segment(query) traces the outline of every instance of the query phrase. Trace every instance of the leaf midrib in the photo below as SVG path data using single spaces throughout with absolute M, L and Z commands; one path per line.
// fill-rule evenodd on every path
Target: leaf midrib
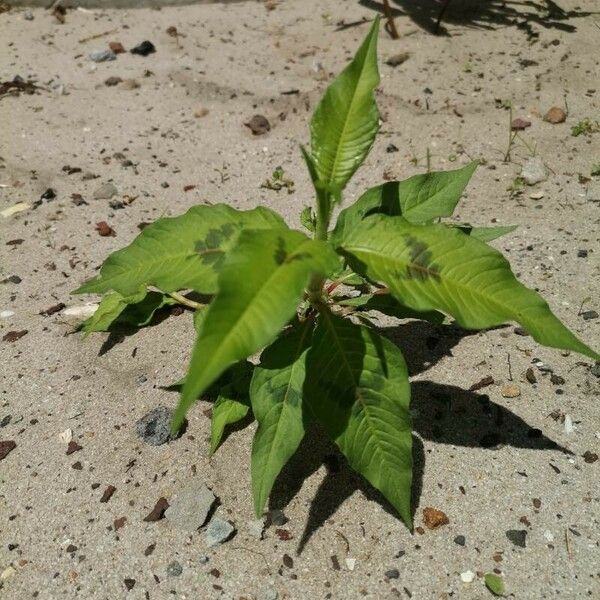
M 278 437 L 282 421 L 281 417 L 286 407 L 289 406 L 287 399 L 292 386 L 291 384 L 295 371 L 298 366 L 298 359 L 304 351 L 303 348 L 304 341 L 309 330 L 309 326 L 305 324 L 294 355 L 294 360 L 289 371 L 289 376 L 285 391 L 284 396 L 281 402 L 281 407 L 275 428 L 275 432 L 273 436 L 273 443 L 270 445 L 265 465 L 270 466 L 274 452 L 273 449 L 275 446 L 275 441 Z M 262 471 L 261 484 L 261 492 L 263 491 L 264 474 L 267 470 L 266 466 Z M 261 501 L 263 499 L 261 494 Z
M 257 299 L 277 276 L 281 273 L 284 266 L 289 266 L 287 262 L 277 266 L 268 277 L 258 289 L 254 291 L 250 302 L 246 305 L 233 326 L 221 341 L 217 350 L 213 355 L 213 359 L 209 364 L 211 367 L 215 362 L 218 364 L 224 351 L 223 349 L 227 348 L 230 338 L 237 332 L 240 325 L 244 320 L 247 314 L 256 304 Z M 314 240 L 307 239 L 296 247 L 290 256 L 297 254 L 301 248 L 310 243 Z M 314 258 L 311 253 L 309 257 Z
M 362 65 L 358 79 L 353 92 L 351 101 L 343 125 L 341 134 L 338 139 L 334 160 L 327 182 L 330 186 L 334 181 L 334 175 L 337 169 L 340 154 L 342 146 L 341 141 L 345 137 L 348 124 L 350 120 L 349 115 L 353 112 L 353 108 L 356 100 L 359 84 L 365 70 L 372 42 L 372 39 L 366 52 L 365 60 Z
M 338 354 L 343 357 L 343 361 L 351 377 L 356 391 L 355 395 L 355 399 L 361 404 L 363 413 L 372 437 L 378 441 L 375 451 L 382 452 L 385 457 L 386 453 L 382 447 L 381 449 L 381 444 L 386 442 L 380 438 L 378 434 L 377 428 L 372 422 L 372 418 L 360 392 L 360 386 L 354 375 L 354 373 L 347 359 L 344 351 L 344 347 L 336 333 L 335 328 L 330 318 L 331 314 L 327 311 L 323 311 L 321 314 L 326 316 L 326 320 L 335 342 L 338 349 Z M 383 395 L 389 400 L 389 399 L 383 392 L 379 392 Z
M 455 280 L 446 273 L 439 271 L 436 274 L 461 290 L 466 290 L 470 293 L 477 296 L 495 306 L 504 312 L 511 310 L 509 306 L 495 299 L 485 295 L 480 291 Z M 371 255 L 382 261 L 389 261 L 395 264 L 404 265 L 405 268 L 409 266 L 419 271 L 419 266 L 407 261 L 403 262 L 399 259 L 391 257 L 384 256 L 383 253 L 359 246 L 352 247 L 356 251 Z M 351 247 L 344 248 L 352 253 Z M 435 307 L 431 307 L 430 310 L 440 310 Z

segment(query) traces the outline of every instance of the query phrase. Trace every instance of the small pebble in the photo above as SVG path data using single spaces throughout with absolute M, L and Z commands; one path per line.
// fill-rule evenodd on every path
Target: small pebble
M 109 199 L 118 194 L 118 190 L 113 183 L 107 182 L 96 189 L 93 193 L 93 198 L 98 200 L 103 199 Z
M 460 574 L 460 578 L 463 583 L 471 583 L 474 581 L 475 577 L 475 573 L 469 570 L 466 571 Z
M 176 577 L 181 575 L 183 571 L 183 568 L 181 564 L 177 561 L 172 561 L 167 567 L 166 571 L 169 576 Z
M 152 42 L 146 40 L 141 43 L 130 50 L 131 53 L 142 56 L 147 56 L 152 53 L 156 53 L 156 49 Z
M 584 320 L 590 320 L 597 319 L 599 316 L 598 312 L 594 310 L 587 310 L 589 311 L 584 311 L 581 315 Z
M 515 398 L 521 396 L 521 391 L 518 385 L 512 384 L 508 384 L 502 387 L 501 392 L 502 396 L 506 398 Z
M 354 571 L 354 570 L 356 563 L 356 559 L 354 558 L 349 557 L 344 560 L 349 571 Z
M 574 427 L 573 423 L 572 418 L 569 414 L 566 414 L 564 420 L 564 427 L 565 433 L 569 434 L 573 432 L 574 431 Z
M 14 311 L 8 310 L 4 310 L 0 312 L 0 318 L 9 318 L 13 316 L 15 314 Z
M 400 575 L 399 570 L 395 568 L 391 568 L 385 571 L 385 576 L 389 579 L 398 579 Z
M 454 539 L 454 543 L 460 546 L 465 546 L 466 542 L 466 539 L 464 535 L 457 535 Z
M 204 535 L 206 541 L 209 547 L 212 547 L 225 542 L 230 539 L 236 530 L 230 522 L 217 517 L 212 519 L 207 528 Z
M 122 82 L 122 78 L 117 76 L 109 76 L 104 82 L 105 85 L 109 87 L 114 86 Z
M 264 530 L 266 525 L 266 519 L 264 518 L 259 519 L 248 522 L 247 526 L 247 530 L 249 534 L 254 538 L 261 540 L 263 539 Z
M 256 596 L 256 600 L 279 600 L 279 594 L 277 590 L 271 587 L 265 587 L 260 590 Z
M 533 185 L 545 181 L 548 177 L 548 170 L 544 163 L 540 157 L 532 157 L 526 161 L 522 168 L 520 175 L 527 185 Z
M 169 442 L 172 438 L 170 428 L 172 413 L 166 406 L 159 406 L 148 413 L 136 422 L 136 432 L 146 443 L 154 446 L 158 446 Z
M 519 530 L 514 529 L 506 531 L 506 536 L 514 545 L 522 548 L 526 547 L 527 530 Z
M 549 109 L 544 115 L 543 120 L 552 124 L 558 124 L 564 122 L 566 119 L 567 115 L 564 109 L 554 106 Z
M 203 526 L 216 499 L 215 495 L 212 492 L 200 479 L 193 479 L 190 483 L 171 500 L 169 508 L 165 511 L 165 518 L 176 527 L 180 529 L 187 530 L 191 532 Z
M 124 79 L 122 83 L 121 88 L 127 90 L 131 90 L 136 89 L 140 87 L 140 84 L 134 79 Z
M 101 50 L 92 52 L 88 55 L 90 60 L 97 63 L 115 60 L 117 58 L 115 53 L 109 49 Z

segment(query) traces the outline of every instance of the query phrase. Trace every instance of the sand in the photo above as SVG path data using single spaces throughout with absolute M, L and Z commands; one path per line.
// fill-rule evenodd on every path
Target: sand
M 19 340 L 1 342 L 0 439 L 17 445 L 0 463 L 0 596 L 11 600 L 69 598 L 262 598 L 480 599 L 490 597 L 481 574 L 499 570 L 511 598 L 530 600 L 600 598 L 600 494 L 598 486 L 600 416 L 598 379 L 586 358 L 541 347 L 508 328 L 464 336 L 453 329 L 381 320 L 382 330 L 404 349 L 412 373 L 416 439 L 415 534 L 411 534 L 394 514 L 321 438 L 308 440 L 278 482 L 270 506 L 284 510 L 288 523 L 267 528 L 262 541 L 253 536 L 249 464 L 253 425 L 232 433 L 209 460 L 209 404 L 201 401 L 192 410 L 182 439 L 153 448 L 136 436 L 135 421 L 160 404 L 175 406 L 177 395 L 162 388 L 183 375 L 194 337 L 189 312 L 125 337 L 98 333 L 83 339 L 63 309 L 48 317 L 39 313 L 60 303 L 72 308 L 97 299 L 70 296 L 70 292 L 92 275 L 108 254 L 136 237 L 139 223 L 181 213 L 198 202 L 225 202 L 242 209 L 264 204 L 280 211 L 292 227 L 313 196 L 297 146 L 308 141 L 308 118 L 327 82 L 350 59 L 375 12 L 355 2 L 298 2 L 192 6 L 153 10 L 68 10 L 64 25 L 44 9 L 14 9 L 0 15 L 0 80 L 34 79 L 43 90 L 0 98 L 0 211 L 22 201 L 32 205 L 51 187 L 57 196 L 11 217 L 0 217 L 0 280 L 0 310 L 15 313 L 0 319 L 0 335 L 27 330 Z M 560 0 L 565 13 L 548 19 L 476 12 L 457 4 L 449 9 L 445 35 L 435 37 L 421 27 L 427 12 L 397 15 L 398 41 L 380 31 L 381 83 L 377 96 L 384 121 L 372 153 L 347 190 L 347 204 L 372 184 L 425 171 L 428 150 L 432 169 L 451 169 L 476 158 L 483 160 L 457 212 L 460 221 L 479 225 L 516 224 L 519 230 L 496 242 L 525 284 L 540 290 L 558 316 L 589 344 L 599 347 L 598 319 L 584 320 L 581 311 L 599 310 L 599 178 L 590 172 L 600 161 L 600 134 L 572 137 L 571 126 L 599 115 L 598 29 L 593 0 Z M 218 547 L 208 549 L 201 533 L 180 531 L 166 520 L 143 522 L 159 498 L 173 498 L 193 478 L 206 483 L 221 501 L 215 514 L 236 524 L 237 536 Z M 146 57 L 120 53 L 115 61 L 93 64 L 87 55 L 117 40 L 128 48 L 150 39 L 158 51 Z M 509 189 L 532 153 L 548 166 L 548 180 L 516 192 Z M 509 118 L 506 101 L 512 99 L 513 115 L 531 121 L 506 162 Z M 259 188 L 279 164 L 296 184 L 293 195 Z M 127 207 L 117 210 L 92 194 L 110 181 Z M 443 510 L 450 522 L 433 531 L 421 523 L 424 507 Z M 268 117 L 271 132 L 257 137 L 244 125 L 255 113 Z M 544 123 L 542 116 L 551 106 L 566 106 L 569 114 L 563 124 Z M 69 429 L 81 449 L 69 455 L 62 433 Z M 495 383 L 474 393 L 468 388 L 490 374 Z M 404 51 L 411 57 L 393 68 L 383 61 Z M 100 237 L 95 224 L 105 220 L 116 236 Z M 502 387 L 517 384 L 521 396 L 503 398 Z M 117 488 L 107 503 L 99 500 L 109 484 Z M 104 85 L 109 76 L 137 82 Z M 475 572 L 473 583 L 462 583 L 460 573 Z M 532 367 L 536 384 L 524 377 Z M 165 33 L 175 25 L 178 37 Z

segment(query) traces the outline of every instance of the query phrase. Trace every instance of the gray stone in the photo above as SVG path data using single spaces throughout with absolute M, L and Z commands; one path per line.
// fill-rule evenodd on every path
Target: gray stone
M 95 190 L 93 194 L 93 198 L 98 200 L 105 199 L 109 199 L 118 194 L 118 190 L 114 184 L 107 182 Z
M 165 514 L 165 518 L 177 528 L 192 532 L 203 526 L 216 499 L 215 495 L 208 488 L 201 480 L 193 480 L 189 485 L 176 495 L 174 499 L 170 500 L 170 505 Z
M 520 176 L 527 185 L 533 185 L 545 181 L 548 177 L 548 170 L 544 163 L 540 157 L 532 157 L 526 161 L 522 168 Z
M 513 530 L 515 529 L 506 531 L 506 536 L 514 545 L 522 548 L 526 548 L 526 544 L 527 530 Z
M 268 512 L 268 520 L 269 524 L 278 527 L 280 527 L 284 525 L 288 522 L 288 518 L 285 516 L 284 512 L 280 509 L 274 509 Z
M 395 568 L 391 568 L 385 571 L 385 576 L 389 579 L 398 579 L 400 575 L 399 570 Z
M 279 594 L 277 590 L 271 587 L 266 587 L 261 589 L 256 596 L 256 600 L 278 600 Z
M 156 446 L 164 444 L 172 439 L 170 428 L 171 418 L 171 411 L 167 408 L 163 406 L 159 406 L 148 413 L 136 422 L 136 430 L 138 435 L 148 444 Z
M 250 536 L 259 540 L 263 539 L 264 530 L 266 525 L 266 520 L 263 516 L 263 518 L 248 522 L 247 526 L 247 530 Z
M 235 531 L 235 527 L 230 522 L 217 517 L 212 519 L 207 528 L 204 535 L 206 541 L 209 547 L 215 546 L 224 542 L 231 538 Z
M 117 58 L 116 54 L 110 49 L 106 49 L 104 50 L 100 50 L 89 53 L 88 57 L 91 60 L 98 63 L 101 62 L 112 61 Z
M 588 320 L 597 319 L 599 316 L 598 312 L 594 310 L 587 310 L 589 311 L 584 311 L 581 315 L 584 320 Z
M 181 564 L 177 561 L 172 561 L 167 567 L 166 571 L 169 576 L 176 577 L 181 575 L 183 571 L 183 568 Z
M 454 539 L 454 543 L 461 546 L 465 546 L 466 542 L 466 539 L 464 535 L 457 535 Z

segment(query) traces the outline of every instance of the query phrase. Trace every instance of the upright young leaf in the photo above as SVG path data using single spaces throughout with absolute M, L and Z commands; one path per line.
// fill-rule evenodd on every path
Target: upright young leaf
M 478 164 L 477 160 L 457 170 L 433 172 L 413 176 L 403 181 L 388 182 L 368 190 L 352 205 L 341 211 L 331 236 L 333 243 L 340 244 L 365 217 L 375 214 L 384 214 L 390 216 L 401 216 L 413 223 L 425 223 L 437 218 L 451 216 Z
M 380 491 L 396 509 L 405 523 L 412 528 L 411 497 L 412 467 L 412 439 L 409 407 L 410 389 L 406 364 L 399 349 L 391 342 L 366 326 L 355 324 L 324 309 L 321 311 L 311 347 L 307 353 L 304 392 L 304 404 L 315 419 L 319 421 L 347 458 L 350 465 Z
M 246 211 L 239 211 L 224 204 L 195 206 L 179 217 L 160 219 L 145 228 L 130 245 L 111 254 L 104 263 L 98 275 L 81 286 L 73 293 L 102 293 L 113 290 L 125 296 L 136 293 L 141 286 L 154 286 L 167 293 L 188 288 L 204 294 L 215 293 L 218 272 L 227 252 L 231 248 L 242 229 L 266 229 L 286 227 L 280 216 L 269 209 L 262 207 Z
M 260 363 L 255 369 L 250 388 L 250 395 L 253 411 L 258 423 L 252 447 L 252 485 L 255 509 L 257 516 L 261 515 L 274 483 L 281 470 L 297 449 L 305 433 L 302 409 L 302 390 L 304 382 L 306 353 L 311 341 L 313 323 L 306 321 L 278 339 L 262 353 Z
M 528 331 L 537 342 L 548 346 L 576 351 L 596 359 L 600 356 L 571 333 L 550 310 L 547 303 L 535 292 L 522 285 L 514 276 L 506 259 L 497 250 L 457 229 L 439 225 L 413 225 L 402 218 L 376 215 L 367 218 L 348 236 L 341 251 L 356 270 L 373 280 L 385 284 L 400 302 L 416 310 L 440 310 L 453 317 L 461 327 L 472 329 L 490 328 L 509 321 L 516 321 Z
M 246 230 L 241 233 L 235 248 L 231 250 L 219 274 L 218 286 L 219 292 L 207 311 L 195 345 L 181 398 L 173 419 L 173 430 L 178 431 L 190 406 L 226 368 L 235 362 L 249 356 L 271 342 L 284 325 L 292 318 L 311 275 L 318 274 L 325 277 L 339 266 L 339 259 L 326 243 L 310 239 L 298 231 L 281 230 Z
M 374 91 L 380 81 L 377 65 L 377 41 L 379 18 L 376 18 L 369 33 L 351 62 L 327 89 L 315 111 L 311 123 L 311 152 L 315 169 L 319 182 L 327 189 L 343 189 L 352 175 L 364 160 L 372 145 L 379 127 L 379 115 L 374 96 Z

